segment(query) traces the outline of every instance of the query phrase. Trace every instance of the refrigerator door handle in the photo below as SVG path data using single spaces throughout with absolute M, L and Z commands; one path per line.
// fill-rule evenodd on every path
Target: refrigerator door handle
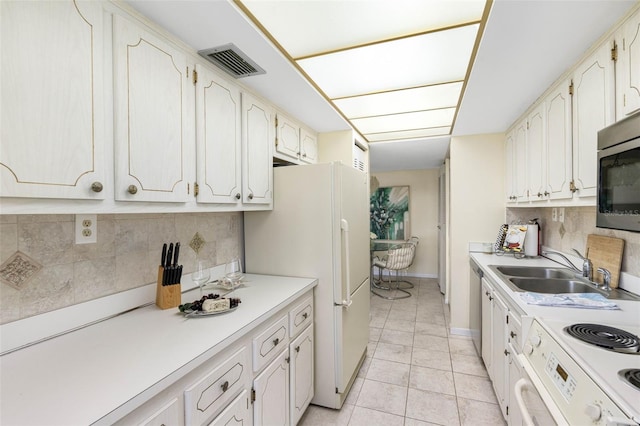
M 351 306 L 352 302 L 351 297 L 350 272 L 349 265 L 350 261 L 349 256 L 349 225 L 347 220 L 343 218 L 341 221 L 341 229 L 344 236 L 345 246 L 345 264 L 346 286 L 347 290 L 346 299 L 339 303 L 334 304 L 337 306 L 341 306 L 347 309 Z

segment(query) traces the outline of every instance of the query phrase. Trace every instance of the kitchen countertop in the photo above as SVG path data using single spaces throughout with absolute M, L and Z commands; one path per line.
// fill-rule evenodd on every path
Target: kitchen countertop
M 522 315 L 541 318 L 558 319 L 573 321 L 593 321 L 596 316 L 598 321 L 603 323 L 636 325 L 640 323 L 640 302 L 629 300 L 613 300 L 621 309 L 615 310 L 572 308 L 531 305 L 526 303 L 519 297 L 518 292 L 514 291 L 504 283 L 503 278 L 491 269 L 489 265 L 539 266 L 567 267 L 563 265 L 542 257 L 518 259 L 509 255 L 499 256 L 494 254 L 480 253 L 470 253 L 470 257 L 483 269 L 485 276 L 490 276 L 493 282 L 498 285 L 502 294 L 506 294 Z
M 316 279 L 254 275 L 246 274 L 244 286 L 237 289 L 233 296 L 241 298 L 241 304 L 234 312 L 202 318 L 185 318 L 177 308 L 162 310 L 154 305 L 144 307 L 5 355 L 0 358 L 0 424 L 7 425 L 66 425 L 109 424 L 122 417 L 239 339 L 265 319 L 317 285 Z M 182 294 L 182 303 L 194 301 L 200 297 L 198 289 Z

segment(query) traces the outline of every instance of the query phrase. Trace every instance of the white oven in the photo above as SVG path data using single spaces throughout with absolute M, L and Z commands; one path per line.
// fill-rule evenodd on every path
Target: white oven
M 618 328 L 596 324 L 576 324 L 564 321 L 535 319 L 530 328 L 519 360 L 528 376 L 518 381 L 515 386 L 516 398 L 522 414 L 524 424 L 531 425 L 562 424 L 575 425 L 640 425 L 640 389 L 636 384 L 625 382 L 623 372 L 640 370 L 640 349 L 638 337 L 640 329 L 637 325 L 623 325 Z M 606 350 L 604 340 L 615 340 L 615 344 L 620 343 L 631 349 L 623 350 L 616 346 Z M 585 337 L 596 337 L 595 343 L 584 342 Z M 615 331 L 627 333 L 621 337 Z M 596 326 L 593 331 L 588 326 Z M 635 344 L 630 343 L 635 337 Z

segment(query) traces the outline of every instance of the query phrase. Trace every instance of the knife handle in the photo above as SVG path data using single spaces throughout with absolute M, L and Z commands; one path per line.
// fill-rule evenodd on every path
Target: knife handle
M 166 266 L 166 260 L 167 248 L 167 244 L 165 243 L 163 244 L 161 262 L 161 266 L 164 267 Z
M 175 250 L 173 258 L 173 262 L 172 265 L 177 267 L 179 255 L 180 249 L 180 242 L 177 242 L 175 245 Z

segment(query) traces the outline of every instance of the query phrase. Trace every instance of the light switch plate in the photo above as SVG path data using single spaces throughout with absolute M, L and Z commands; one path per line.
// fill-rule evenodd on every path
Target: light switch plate
M 552 221 L 555 222 L 558 220 L 558 213 L 557 208 L 552 208 Z
M 558 221 L 562 223 L 564 223 L 565 215 L 565 209 L 563 208 L 559 208 L 558 211 Z

